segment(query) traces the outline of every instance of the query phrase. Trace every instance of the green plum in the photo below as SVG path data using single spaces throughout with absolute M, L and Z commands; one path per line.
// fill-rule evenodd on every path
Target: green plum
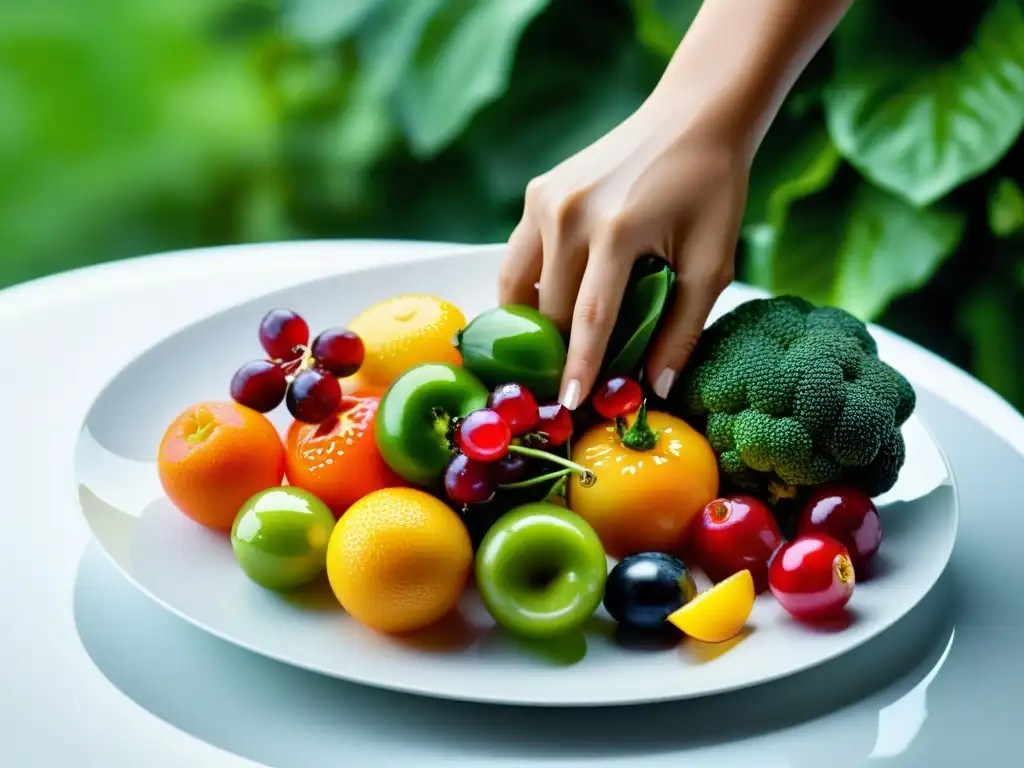
M 289 486 L 269 488 L 254 495 L 240 509 L 231 530 L 231 543 L 237 561 L 247 576 L 261 587 L 276 591 L 285 591 L 307 584 L 319 576 L 325 568 L 327 546 L 336 521 L 332 512 L 319 498 L 304 490 Z
M 604 548 L 594 529 L 578 514 L 549 502 L 535 502 L 519 506 L 498 519 L 483 538 L 476 557 L 475 580 L 483 602 L 495 622 L 516 634 L 533 639 L 544 639 L 562 636 L 574 630 L 591 617 L 602 601 L 607 577 L 607 562 Z
M 491 389 L 505 383 L 514 382 L 528 388 L 539 401 L 552 400 L 557 396 L 567 353 L 565 339 L 553 322 L 534 308 L 523 305 L 505 305 L 481 312 L 456 335 L 455 344 L 462 356 L 464 366 Z

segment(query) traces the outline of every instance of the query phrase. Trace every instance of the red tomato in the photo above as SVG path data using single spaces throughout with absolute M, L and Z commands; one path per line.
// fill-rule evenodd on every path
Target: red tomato
M 343 397 L 338 415 L 319 425 L 294 421 L 287 432 L 285 470 L 288 483 L 310 492 L 320 498 L 338 518 L 356 501 L 370 492 L 391 487 L 406 487 L 406 483 L 385 464 L 377 449 L 373 425 L 379 403 L 379 397 L 348 395 Z
M 689 548 L 690 555 L 710 579 L 717 583 L 744 569 L 751 571 L 757 594 L 768 588 L 768 567 L 772 557 L 784 541 L 774 517 L 766 505 L 752 496 L 736 495 L 710 501 L 694 521 Z
M 807 621 L 830 619 L 842 612 L 852 595 L 855 584 L 854 570 L 847 550 L 838 540 L 823 534 L 811 534 L 799 538 L 781 548 L 773 560 L 769 570 L 769 581 L 772 592 L 783 608 L 795 618 Z

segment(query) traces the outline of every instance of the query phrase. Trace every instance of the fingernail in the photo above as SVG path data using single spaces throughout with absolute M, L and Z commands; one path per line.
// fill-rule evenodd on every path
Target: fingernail
M 654 390 L 658 397 L 666 400 L 678 375 L 673 369 L 666 367 L 659 375 L 655 383 Z
M 581 388 L 580 380 L 572 379 L 567 384 L 560 398 L 559 402 L 570 411 L 574 410 L 578 407 L 579 403 Z

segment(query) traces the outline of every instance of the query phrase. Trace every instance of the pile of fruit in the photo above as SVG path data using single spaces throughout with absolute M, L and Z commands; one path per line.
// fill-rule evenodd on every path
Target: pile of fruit
M 229 536 L 238 564 L 251 581 L 270 590 L 293 590 L 325 574 L 339 603 L 355 620 L 378 632 L 403 633 L 427 627 L 454 611 L 465 590 L 475 588 L 494 621 L 523 637 L 550 638 L 575 630 L 602 605 L 618 624 L 636 630 L 679 631 L 706 643 L 733 639 L 747 623 L 757 595 L 770 591 L 782 608 L 801 621 L 826 620 L 842 612 L 882 542 L 882 526 L 872 498 L 893 485 L 905 458 L 900 426 L 914 408 L 913 391 L 903 377 L 881 362 L 865 326 L 847 314 L 787 297 L 747 302 L 709 326 L 668 402 L 656 400 L 637 375 L 644 352 L 669 305 L 673 276 L 666 266 L 645 265 L 634 274 L 593 396 L 571 413 L 556 400 L 568 345 L 562 333 L 542 314 L 524 305 L 493 307 L 468 322 L 457 306 L 427 295 L 401 295 L 368 308 L 344 328 L 327 329 L 311 340 L 307 323 L 291 310 L 275 309 L 264 317 L 257 335 L 266 356 L 241 365 L 230 384 L 230 399 L 189 406 L 168 428 L 159 447 L 159 477 L 172 504 L 195 522 Z M 282 436 L 264 414 L 283 404 L 294 419 Z M 705 574 L 712 586 L 698 590 L 694 568 Z

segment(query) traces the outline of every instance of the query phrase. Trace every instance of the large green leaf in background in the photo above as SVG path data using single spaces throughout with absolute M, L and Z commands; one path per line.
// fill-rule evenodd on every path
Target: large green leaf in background
M 750 254 L 759 283 L 775 293 L 796 293 L 818 303 L 840 306 L 865 320 L 874 319 L 894 298 L 922 286 L 956 247 L 963 233 L 963 219 L 958 213 L 914 208 L 896 196 L 855 178 L 792 204 L 782 228 L 761 227 L 749 238 Z
M 1003 177 L 995 186 L 989 199 L 988 210 L 989 226 L 993 233 L 1002 238 L 1009 237 L 1024 229 L 1024 193 L 1012 178 Z
M 322 44 L 335 42 L 347 36 L 380 4 L 380 0 L 283 0 L 281 10 L 285 31 L 289 34 L 310 43 Z
M 995 0 L 981 19 L 972 42 L 954 60 L 943 60 L 929 48 L 916 29 L 904 29 L 887 15 L 885 0 L 861 0 L 854 5 L 834 35 L 835 75 L 824 96 L 830 136 L 843 156 L 872 182 L 917 206 L 928 206 L 961 184 L 990 169 L 1016 140 L 1024 126 L 1024 15 L 1019 0 Z M 937 4 L 931 12 L 943 14 Z
M 631 0 L 636 21 L 637 35 L 642 45 L 650 51 L 666 59 L 672 56 L 683 36 L 695 18 L 702 4 L 702 0 Z
M 1024 321 L 1019 288 L 1006 283 L 993 282 L 980 286 L 963 302 L 958 313 L 959 326 L 970 341 L 971 351 L 970 368 L 975 375 L 1018 407 L 1024 406 L 1024 346 L 1020 342 L 1020 328 Z

